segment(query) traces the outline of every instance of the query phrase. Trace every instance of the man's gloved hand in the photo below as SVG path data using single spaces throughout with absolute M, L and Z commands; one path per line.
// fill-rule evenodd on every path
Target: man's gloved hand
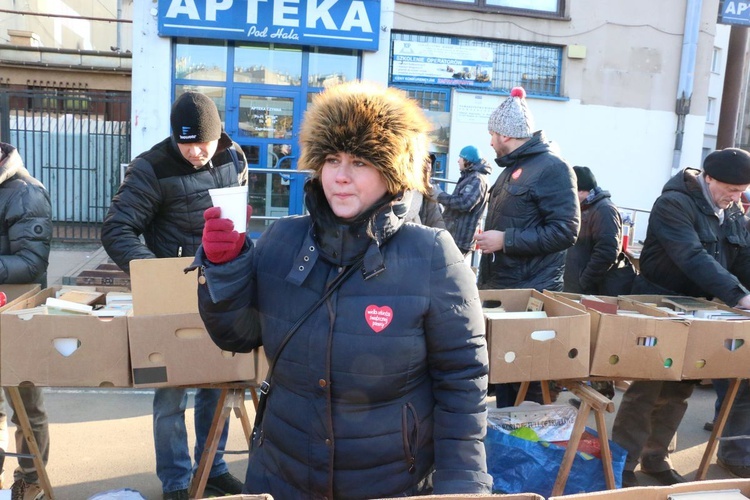
M 204 212 L 204 218 L 205 222 L 202 239 L 203 249 L 209 261 L 216 264 L 222 264 L 230 261 L 237 257 L 243 248 L 245 240 L 245 232 L 239 233 L 234 228 L 232 221 L 228 219 L 220 218 L 221 210 L 219 207 L 211 207 Z M 247 206 L 247 219 L 249 220 L 252 213 L 252 206 Z

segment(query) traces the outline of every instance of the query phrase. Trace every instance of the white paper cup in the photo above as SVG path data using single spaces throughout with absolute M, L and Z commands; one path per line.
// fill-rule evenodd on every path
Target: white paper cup
M 248 185 L 224 188 L 209 189 L 208 192 L 211 197 L 213 206 L 221 208 L 221 218 L 226 218 L 231 220 L 234 224 L 234 229 L 240 233 L 246 232 L 247 218 L 247 207 Z

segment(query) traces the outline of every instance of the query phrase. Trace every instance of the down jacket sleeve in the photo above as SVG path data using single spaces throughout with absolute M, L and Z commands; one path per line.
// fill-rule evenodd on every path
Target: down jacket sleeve
M 51 211 L 49 194 L 42 187 L 26 184 L 20 180 L 14 180 L 17 186 L 10 186 L 14 191 L 12 196 L 8 199 L 7 209 L 3 223 L 7 230 L 10 248 L 10 255 L 0 255 L 0 283 L 4 284 L 37 282 L 44 274 L 47 268 L 52 234 Z
M 158 181 L 151 166 L 146 160 L 136 159 L 127 170 L 123 182 L 113 200 L 103 224 L 101 240 L 106 252 L 118 266 L 128 273 L 130 260 L 153 258 L 157 257 L 145 244 L 140 237 L 159 209 L 160 198 Z
M 232 261 L 219 265 L 212 264 L 206 257 L 202 247 L 198 250 L 193 265 L 199 268 L 199 272 L 204 278 L 198 288 L 199 311 L 210 337 L 221 349 L 232 352 L 249 352 L 261 345 L 261 332 L 257 312 L 254 306 L 253 293 L 255 282 L 255 271 L 253 267 L 255 249 L 251 239 L 247 235 L 245 247 L 239 256 Z
M 485 332 L 483 315 L 474 276 L 469 266 L 465 264 L 447 232 L 440 232 L 434 250 L 429 281 L 431 291 L 431 306 L 425 321 L 425 330 L 428 352 L 428 359 L 436 403 L 434 415 L 435 471 L 433 479 L 435 494 L 486 493 L 491 492 L 492 478 L 486 472 L 486 458 L 483 442 L 487 424 L 486 395 L 488 379 L 488 355 L 484 336 Z

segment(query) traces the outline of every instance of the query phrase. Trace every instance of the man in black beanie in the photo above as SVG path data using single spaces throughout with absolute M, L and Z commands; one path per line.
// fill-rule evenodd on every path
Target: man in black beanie
M 632 294 L 680 295 L 719 299 L 731 307 L 750 308 L 750 235 L 746 227 L 747 220 L 739 203 L 741 194 L 750 187 L 750 154 L 742 150 L 732 148 L 714 152 L 705 158 L 703 172 L 688 167 L 668 181 L 653 206 L 640 259 L 640 273 L 635 279 Z M 667 485 L 685 481 L 671 466 L 668 450 L 687 407 L 687 400 L 695 387 L 693 381 L 634 381 L 625 393 L 613 425 L 613 440 L 625 448 L 628 454 L 623 475 L 623 486 L 638 486 L 634 469 L 640 460 L 641 471 Z M 750 434 L 750 394 L 745 383 L 738 396 L 724 435 Z M 719 451 L 719 463 L 740 473 L 750 471 L 750 454 L 731 454 L 727 451 L 732 445 L 722 442 Z
M 204 223 L 203 214 L 211 205 L 208 189 L 244 185 L 247 181 L 247 162 L 241 148 L 224 133 L 217 107 L 209 97 L 195 92 L 186 92 L 178 97 L 172 106 L 170 120 L 173 134 L 140 155 L 129 165 L 122 184 L 114 197 L 102 227 L 102 244 L 110 257 L 124 272 L 129 272 L 130 261 L 136 259 L 194 256 L 201 242 Z M 187 390 L 179 388 L 158 388 L 154 392 L 153 419 L 157 474 L 162 484 L 163 500 L 187 500 L 189 486 L 194 467 L 189 451 L 185 419 Z M 195 468 L 199 462 L 206 441 L 220 393 L 219 389 L 197 389 L 195 396 Z M 207 482 L 206 492 L 218 496 L 241 493 L 243 483 L 230 474 L 222 453 L 226 442 L 228 429 L 226 424 Z M 243 234 L 246 228 L 237 228 Z

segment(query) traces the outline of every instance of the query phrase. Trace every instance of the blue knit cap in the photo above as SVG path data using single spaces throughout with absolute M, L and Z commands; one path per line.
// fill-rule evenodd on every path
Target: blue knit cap
M 470 163 L 476 163 L 481 161 L 481 154 L 477 148 L 473 146 L 466 146 L 460 151 L 459 156 Z

